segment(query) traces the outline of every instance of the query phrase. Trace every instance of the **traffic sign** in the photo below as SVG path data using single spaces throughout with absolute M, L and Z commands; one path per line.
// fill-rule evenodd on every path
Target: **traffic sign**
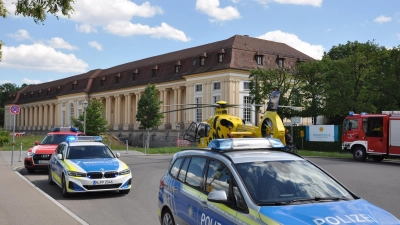
M 12 105 L 10 108 L 10 112 L 13 114 L 18 114 L 20 111 L 20 107 L 17 105 Z

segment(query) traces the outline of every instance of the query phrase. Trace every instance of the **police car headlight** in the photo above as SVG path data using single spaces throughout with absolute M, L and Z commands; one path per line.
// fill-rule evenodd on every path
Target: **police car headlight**
M 72 177 L 86 177 L 86 173 L 77 172 L 73 171 L 67 171 L 68 175 Z
M 26 155 L 28 157 L 34 157 L 32 156 L 36 154 L 32 152 L 27 152 Z
M 126 169 L 121 171 L 120 170 L 119 175 L 125 175 L 130 173 L 130 169 Z

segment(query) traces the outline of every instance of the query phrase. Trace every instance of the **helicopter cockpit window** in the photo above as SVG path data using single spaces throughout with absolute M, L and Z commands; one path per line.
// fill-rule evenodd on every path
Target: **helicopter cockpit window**
M 207 124 L 200 123 L 198 126 L 197 135 L 197 137 L 201 138 L 204 137 L 208 136 L 210 131 L 210 126 Z

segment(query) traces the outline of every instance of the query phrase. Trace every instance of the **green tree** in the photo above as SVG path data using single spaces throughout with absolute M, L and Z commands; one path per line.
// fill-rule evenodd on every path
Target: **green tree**
M 329 119 L 331 123 L 340 124 L 349 111 L 360 112 L 375 112 L 376 108 L 373 104 L 372 99 L 376 93 L 372 92 L 369 86 L 373 85 L 373 78 L 376 71 L 376 61 L 382 48 L 373 42 L 360 43 L 356 41 L 354 42 L 349 42 L 345 45 L 334 46 L 328 53 L 324 54 L 323 59 L 327 64 L 329 70 L 326 74 L 324 85 L 324 115 Z
M 314 124 L 316 124 L 316 117 L 323 115 L 323 90 L 325 79 L 326 72 L 329 70 L 324 60 L 320 61 L 311 61 L 304 63 L 298 64 L 296 71 L 296 76 L 301 80 L 300 84 L 298 88 L 298 93 L 294 94 L 294 105 L 306 107 L 301 111 L 300 115 L 304 117 L 310 117 L 314 118 Z
M 1 85 L 0 86 L 0 125 L 3 126 L 4 126 L 4 118 L 5 112 L 4 110 L 5 104 L 9 99 L 10 94 L 16 93 L 20 88 L 15 84 L 10 83 L 6 83 Z
M 276 86 L 281 92 L 280 101 L 279 105 L 290 106 L 290 101 L 294 98 L 293 94 L 297 92 L 299 85 L 300 80 L 289 71 L 291 70 L 282 68 L 276 69 L 263 69 L 259 68 L 251 71 L 249 76 L 250 80 L 249 89 L 250 87 L 250 95 L 251 103 L 256 104 L 262 104 L 267 101 L 271 93 Z M 293 111 L 286 107 L 278 108 L 278 114 L 282 115 L 282 117 L 290 117 L 295 116 Z
M 16 5 L 16 9 L 15 14 L 17 15 L 21 15 L 25 17 L 32 17 L 35 23 L 43 23 L 46 18 L 46 14 L 50 14 L 55 16 L 58 19 L 57 13 L 60 12 L 64 15 L 68 17 L 72 14 L 74 10 L 71 5 L 74 3 L 74 0 L 17 0 L 12 4 Z M 0 0 L 0 16 L 4 18 L 7 17 L 8 12 L 5 7 L 3 0 Z M 1 48 L 3 43 L 0 40 L 0 62 L 1 60 L 2 53 Z
M 148 85 L 145 89 L 144 93 L 140 98 L 138 102 L 138 111 L 136 116 L 136 120 L 140 122 L 142 127 L 144 130 L 158 126 L 162 124 L 162 123 L 161 119 L 164 118 L 164 115 L 160 113 L 160 109 L 163 102 L 158 100 L 158 91 L 155 86 L 156 85 Z
M 91 136 L 99 135 L 104 133 L 109 127 L 108 128 L 108 123 L 103 117 L 104 108 L 101 102 L 97 100 L 90 100 L 88 107 L 86 109 L 86 135 Z M 72 118 L 72 121 L 75 127 L 78 127 L 80 131 L 84 131 L 84 113 L 83 113 L 77 118 Z

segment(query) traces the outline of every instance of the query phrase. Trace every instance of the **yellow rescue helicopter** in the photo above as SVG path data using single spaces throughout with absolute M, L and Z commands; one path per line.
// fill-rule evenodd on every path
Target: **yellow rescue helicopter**
M 195 107 L 191 107 L 165 112 L 163 113 L 192 109 L 208 107 L 214 107 L 215 109 L 214 115 L 209 117 L 207 120 L 199 123 L 193 122 L 191 124 L 186 131 L 183 136 L 184 139 L 195 143 L 199 147 L 207 147 L 211 140 L 216 139 L 234 137 L 232 138 L 255 137 L 271 137 L 280 139 L 284 145 L 286 145 L 285 138 L 285 129 L 282 121 L 277 112 L 280 94 L 280 91 L 275 91 L 271 94 L 266 111 L 261 118 L 258 126 L 246 125 L 243 119 L 237 116 L 231 115 L 228 112 L 228 108 L 233 107 L 240 107 L 237 105 L 231 105 L 224 101 L 219 101 L 214 104 L 188 104 L 191 105 L 195 105 Z

